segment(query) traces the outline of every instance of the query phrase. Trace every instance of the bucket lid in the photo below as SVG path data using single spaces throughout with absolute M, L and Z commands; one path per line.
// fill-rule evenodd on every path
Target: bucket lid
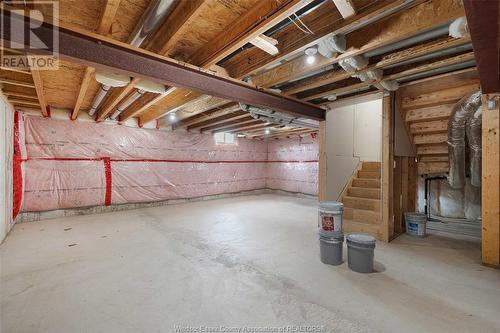
M 411 220 L 411 222 L 425 222 L 427 221 L 427 217 L 425 214 L 416 212 L 406 212 L 408 213 L 404 213 L 405 219 L 406 220 Z
M 324 230 L 323 228 L 319 228 L 319 232 L 320 236 L 331 238 L 334 237 L 338 237 L 343 236 L 343 234 L 342 230 L 328 231 Z
M 343 233 L 331 235 L 326 235 L 320 232 L 319 235 L 319 239 L 325 241 L 336 241 L 334 242 L 342 241 L 342 242 L 344 241 L 344 237 Z
M 324 209 L 333 210 L 343 210 L 343 203 L 334 201 L 323 201 L 319 203 L 320 208 Z
M 374 237 L 369 234 L 363 233 L 352 233 L 354 234 L 349 234 L 347 237 L 347 241 L 350 242 L 358 244 L 362 246 L 365 246 L 370 247 L 375 246 L 376 241 Z

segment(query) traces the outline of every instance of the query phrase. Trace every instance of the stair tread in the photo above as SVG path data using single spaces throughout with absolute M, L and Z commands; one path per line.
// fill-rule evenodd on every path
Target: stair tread
M 345 196 L 344 199 L 350 199 L 363 200 L 367 200 L 375 202 L 376 200 L 376 202 L 380 202 L 380 199 L 368 198 L 352 196 Z
M 381 191 L 381 189 L 380 188 L 370 187 L 351 186 L 350 185 L 349 189 L 359 190 L 373 192 L 377 192 L 377 193 Z

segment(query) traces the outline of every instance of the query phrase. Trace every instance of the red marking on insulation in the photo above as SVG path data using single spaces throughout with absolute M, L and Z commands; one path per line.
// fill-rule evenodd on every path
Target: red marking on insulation
M 20 144 L 19 121 L 20 114 L 16 111 L 14 114 L 14 138 L 13 143 L 14 147 L 13 158 L 13 219 L 15 219 L 19 213 L 21 208 L 23 193 L 23 188 L 22 165 L 21 167 L 22 159 Z
M 105 196 L 105 203 L 106 207 L 111 205 L 112 193 L 112 180 L 111 163 L 111 159 L 107 157 L 103 158 L 105 174 L 106 189 Z
M 230 164 L 233 163 L 317 163 L 319 160 L 215 160 L 211 161 L 197 160 L 186 160 L 164 159 L 112 159 L 107 157 L 101 158 L 83 158 L 61 157 L 37 157 L 33 158 L 29 158 L 22 161 L 33 160 L 42 160 L 65 161 L 99 161 L 103 160 L 108 159 L 112 162 L 130 162 L 173 163 L 198 163 L 203 164 L 226 163 Z

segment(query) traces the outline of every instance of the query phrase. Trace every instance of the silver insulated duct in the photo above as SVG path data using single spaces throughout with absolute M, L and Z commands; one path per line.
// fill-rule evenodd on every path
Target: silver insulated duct
M 481 140 L 482 138 L 482 109 L 480 106 L 470 117 L 467 122 L 466 127 L 466 131 L 469 148 L 470 169 L 471 185 L 477 187 L 481 187 L 481 166 L 482 158 L 481 160 L 482 148 Z
M 466 174 L 465 169 L 465 130 L 467 121 L 481 105 L 481 91 L 477 91 L 462 98 L 453 108 L 448 124 L 448 147 L 449 161 L 450 165 L 448 179 L 450 186 L 457 189 L 465 187 L 465 178 Z
M 244 111 L 249 112 L 251 116 L 255 119 L 259 119 L 268 122 L 272 124 L 289 126 L 292 127 L 299 127 L 316 129 L 319 128 L 319 123 L 320 122 L 303 118 L 295 117 L 269 109 L 265 109 L 245 104 L 240 102 L 239 104 L 241 109 Z

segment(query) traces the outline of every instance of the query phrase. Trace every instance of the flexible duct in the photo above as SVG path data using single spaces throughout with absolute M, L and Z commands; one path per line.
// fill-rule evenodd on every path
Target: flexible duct
M 97 109 L 104 99 L 106 95 L 111 87 L 121 87 L 125 86 L 129 83 L 131 79 L 127 76 L 110 73 L 104 73 L 98 72 L 94 75 L 97 82 L 102 83 L 99 90 L 95 97 L 90 110 L 89 111 L 89 115 L 92 116 L 94 115 Z
M 334 36 L 329 36 L 319 41 L 318 46 L 318 52 L 323 56 L 327 58 L 332 58 L 338 53 L 345 52 L 346 48 L 346 40 L 345 36 L 341 35 L 332 35 Z
M 449 29 L 449 36 L 453 37 L 454 38 L 461 38 L 465 36 L 469 33 L 467 22 L 465 17 L 461 17 L 456 19 L 450 24 Z
M 457 189 L 465 187 L 465 178 L 466 174 L 465 169 L 465 129 L 467 121 L 479 107 L 481 104 L 481 91 L 477 91 L 462 98 L 453 108 L 448 124 L 448 150 L 450 167 L 449 168 L 448 180 L 451 187 Z
M 351 74 L 355 73 L 358 69 L 359 70 L 366 68 L 368 64 L 368 59 L 362 56 L 358 55 L 352 57 L 343 59 L 339 61 L 339 65 L 347 72 Z
M 128 39 L 128 43 L 134 46 L 139 47 L 145 39 L 171 11 L 176 1 L 174 0 L 152 0 L 150 3 L 133 32 Z M 96 78 L 96 80 L 102 84 L 92 103 L 91 109 L 89 111 L 89 115 L 93 116 L 109 91 L 111 87 L 115 87 L 115 86 L 102 83 Z
M 250 113 L 253 118 L 265 121 L 273 124 L 284 125 L 292 127 L 297 127 L 312 128 L 314 129 L 319 128 L 319 122 L 312 120 L 295 117 L 280 113 L 273 110 L 260 108 L 242 103 L 240 101 L 239 105 L 242 110 Z
M 482 134 L 482 109 L 480 106 L 470 117 L 467 122 L 466 127 L 466 131 L 469 148 L 470 168 L 471 185 L 477 187 L 481 187 L 481 166 L 482 146 L 481 142 Z
M 136 86 L 136 91 L 124 101 L 121 103 L 110 117 L 110 119 L 114 120 L 126 109 L 133 103 L 141 97 L 147 92 L 159 94 L 162 94 L 166 92 L 166 86 L 150 81 L 144 80 L 139 82 Z

